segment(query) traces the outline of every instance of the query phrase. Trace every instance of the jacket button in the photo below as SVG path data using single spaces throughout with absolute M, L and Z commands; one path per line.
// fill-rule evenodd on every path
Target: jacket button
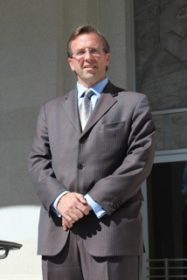
M 78 164 L 78 169 L 83 169 L 83 164 L 79 163 Z

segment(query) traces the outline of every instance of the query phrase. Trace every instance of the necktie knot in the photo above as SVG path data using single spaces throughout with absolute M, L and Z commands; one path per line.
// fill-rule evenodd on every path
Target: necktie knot
M 91 89 L 87 89 L 83 94 L 83 98 L 89 98 L 87 99 L 91 100 L 91 98 L 94 94 L 94 93 Z

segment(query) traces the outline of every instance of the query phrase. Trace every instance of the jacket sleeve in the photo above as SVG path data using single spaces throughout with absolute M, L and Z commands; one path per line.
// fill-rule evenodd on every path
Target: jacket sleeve
M 29 156 L 29 171 L 33 180 L 35 186 L 37 190 L 36 191 L 39 198 L 44 206 L 48 211 L 59 194 L 67 190 L 64 185 L 57 180 L 53 170 L 52 163 L 52 157 L 50 147 L 48 132 L 47 117 L 46 118 L 45 104 L 41 109 L 38 117 L 36 130 L 36 134 L 33 142 L 32 149 Z
M 131 124 L 130 131 L 128 137 L 128 146 L 126 154 L 122 162 L 112 174 L 99 180 L 92 188 L 89 192 L 90 196 L 97 202 L 101 205 L 104 210 L 110 215 L 119 208 L 125 203 L 129 200 L 135 198 L 137 194 L 140 194 L 141 188 L 141 183 L 146 179 L 150 172 L 152 167 L 154 155 L 154 134 L 155 130 L 147 98 L 145 95 L 141 95 L 141 96 L 135 107 L 133 111 L 133 115 L 131 120 Z

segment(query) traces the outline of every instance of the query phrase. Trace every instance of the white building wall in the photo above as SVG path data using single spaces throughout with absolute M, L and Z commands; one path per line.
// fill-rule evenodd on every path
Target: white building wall
M 57 65 L 57 57 L 56 53 L 57 45 L 57 20 L 58 14 L 57 1 L 45 0 L 0 0 L 0 101 L 0 153 L 1 157 L 0 164 L 0 240 L 16 241 L 24 245 L 20 250 L 12 251 L 6 259 L 0 260 L 0 279 L 5 280 L 21 279 L 34 280 L 41 280 L 40 258 L 36 256 L 36 246 L 38 215 L 39 211 L 38 202 L 27 171 L 27 159 L 33 136 L 37 113 L 40 105 L 46 100 L 56 95 Z

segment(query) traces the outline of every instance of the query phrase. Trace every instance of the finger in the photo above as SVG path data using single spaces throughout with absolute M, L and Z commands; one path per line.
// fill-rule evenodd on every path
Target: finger
M 73 225 L 73 224 L 68 221 L 64 218 L 62 220 L 62 225 L 64 230 L 66 231 L 70 229 Z
M 76 196 L 81 203 L 83 204 L 87 204 L 87 202 L 84 196 L 81 194 L 76 193 Z
M 85 216 L 85 215 L 84 211 L 83 211 L 81 206 L 77 207 L 76 208 L 74 214 L 76 215 L 77 221 Z
M 86 201 L 82 194 L 74 193 L 68 193 L 62 197 L 59 202 L 57 206 L 59 211 L 62 215 L 63 217 L 65 214 L 69 215 L 69 211 L 70 212 L 75 210 L 75 208 L 81 209 L 81 205 L 86 205 Z
M 90 206 L 86 205 L 87 206 L 83 205 L 79 205 L 79 208 L 78 208 L 82 213 L 84 215 L 88 215 L 92 209 L 91 208 Z
M 69 213 L 67 213 L 63 216 L 68 224 L 71 226 L 72 225 L 84 216 L 84 214 L 77 208 L 73 209 L 70 209 L 72 210 L 67 212 Z
M 65 230 L 66 231 L 70 229 L 72 227 L 68 225 L 68 227 L 65 223 L 63 226 L 64 231 Z

